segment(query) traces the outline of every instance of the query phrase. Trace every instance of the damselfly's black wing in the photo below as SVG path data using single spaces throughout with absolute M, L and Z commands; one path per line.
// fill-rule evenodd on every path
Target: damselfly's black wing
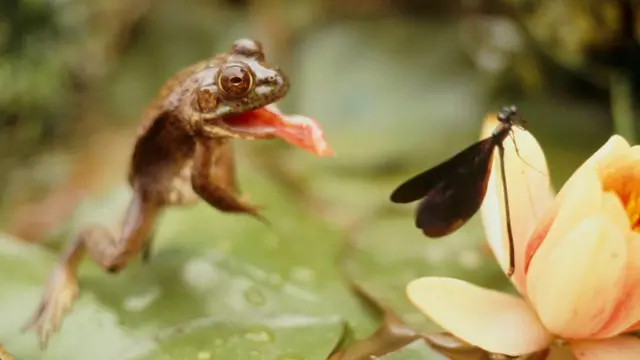
M 391 196 L 391 201 L 397 203 L 409 203 L 422 198 L 416 213 L 416 227 L 420 228 L 428 237 L 438 237 L 450 234 L 466 223 L 478 210 L 485 196 L 489 175 L 491 170 L 495 144 L 491 136 L 470 146 L 446 161 L 408 180 L 395 189 Z

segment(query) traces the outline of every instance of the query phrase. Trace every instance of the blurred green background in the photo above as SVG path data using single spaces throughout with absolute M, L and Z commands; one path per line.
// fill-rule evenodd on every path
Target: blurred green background
M 616 131 L 634 143 L 637 135 L 637 88 L 640 77 L 640 4 L 631 0 L 243 0 L 0 0 L 0 227 L 0 342 L 19 359 L 325 359 L 338 347 L 371 334 L 380 323 L 380 314 L 352 292 L 341 270 L 417 330 L 440 331 L 405 300 L 404 287 L 409 280 L 424 275 L 456 276 L 492 288 L 509 289 L 510 285 L 493 260 L 477 218 L 445 240 L 425 239 L 412 225 L 413 206 L 390 206 L 387 195 L 401 180 L 444 159 L 477 139 L 482 118 L 505 104 L 516 104 L 547 155 L 556 189 L 578 165 Z M 229 48 L 232 41 L 242 36 L 262 41 L 269 62 L 280 66 L 291 77 L 292 89 L 280 106 L 283 111 L 311 115 L 321 123 L 337 157 L 318 159 L 278 141 L 237 143 L 240 182 L 253 201 L 265 205 L 265 214 L 274 224 L 273 231 L 248 217 L 221 214 L 205 205 L 167 211 L 158 230 L 150 264 L 135 261 L 117 277 L 106 274 L 88 260 L 80 269 L 81 298 L 45 352 L 39 352 L 35 335 L 18 331 L 37 304 L 47 275 L 66 239 L 88 222 L 117 223 L 129 198 L 125 174 L 140 114 L 165 80 L 177 70 Z M 442 359 L 441 355 L 412 344 L 388 359 Z M 347 239 L 353 251 L 344 256 Z

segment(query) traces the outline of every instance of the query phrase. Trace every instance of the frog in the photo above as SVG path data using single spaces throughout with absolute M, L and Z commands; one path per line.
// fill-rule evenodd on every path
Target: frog
M 280 138 L 300 148 L 321 157 L 333 154 L 319 125 L 313 119 L 300 115 L 285 115 L 274 104 L 286 96 L 290 87 L 289 79 L 282 70 L 267 63 L 261 42 L 243 37 L 235 41 L 227 52 L 213 56 L 178 71 L 161 86 L 156 96 L 142 113 L 142 119 L 131 155 L 127 179 L 132 194 L 118 233 L 114 234 L 107 227 L 100 225 L 88 225 L 72 237 L 49 276 L 40 303 L 30 320 L 24 325 L 23 330 L 33 329 L 37 334 L 41 348 L 45 349 L 52 334 L 57 332 L 79 294 L 77 270 L 86 255 L 109 274 L 120 273 L 137 255 L 147 260 L 156 222 L 163 210 L 171 206 L 189 206 L 202 200 L 222 213 L 246 214 L 266 223 L 259 206 L 249 202 L 239 189 L 232 140 L 256 140 Z

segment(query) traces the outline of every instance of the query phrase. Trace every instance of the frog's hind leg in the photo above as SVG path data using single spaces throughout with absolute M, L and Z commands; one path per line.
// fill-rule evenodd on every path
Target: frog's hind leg
M 156 203 L 145 200 L 138 191 L 134 191 L 134 195 L 126 214 L 120 237 L 116 238 L 105 228 L 101 226 L 95 226 L 84 229 L 78 235 L 69 245 L 60 258 L 58 263 L 50 275 L 40 304 L 32 319 L 25 325 L 24 329 L 33 328 L 38 335 L 41 348 L 45 348 L 49 337 L 53 332 L 57 331 L 63 318 L 70 309 L 78 294 L 78 285 L 76 275 L 77 269 L 86 252 L 99 265 L 104 269 L 113 273 L 118 272 L 126 266 L 130 259 L 139 254 L 152 229 L 160 209 Z

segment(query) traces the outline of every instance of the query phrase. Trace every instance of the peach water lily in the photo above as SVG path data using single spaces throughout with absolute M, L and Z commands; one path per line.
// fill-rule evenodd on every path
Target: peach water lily
M 520 296 L 483 288 L 458 279 L 438 277 L 426 277 L 414 280 L 407 287 L 407 296 L 416 307 L 446 330 L 463 340 L 491 352 L 516 356 L 534 352 L 561 344 L 578 360 L 623 360 L 640 359 L 640 339 L 630 334 L 640 328 L 640 147 L 629 145 L 622 137 L 614 135 L 594 154 L 576 170 L 556 195 L 550 184 L 545 156 L 536 139 L 527 131 L 516 129 L 514 135 L 519 155 L 510 139 L 505 140 L 505 161 L 516 257 L 516 268 L 512 281 Z M 487 239 L 500 266 L 506 271 L 508 259 L 505 215 L 499 159 L 495 157 L 484 203 L 481 208 L 481 216 Z M 487 137 L 496 124 L 493 115 L 485 120 L 481 137 Z

